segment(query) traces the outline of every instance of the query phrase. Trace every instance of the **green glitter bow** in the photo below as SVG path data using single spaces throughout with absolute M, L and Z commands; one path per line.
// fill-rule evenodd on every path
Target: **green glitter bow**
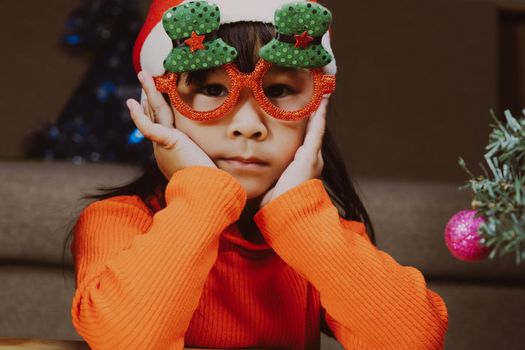
M 327 32 L 332 20 L 332 15 L 330 11 L 322 5 L 312 2 L 303 2 L 295 2 L 284 5 L 275 11 L 274 19 L 277 36 L 259 50 L 259 56 L 268 61 L 285 67 L 306 68 L 322 67 L 331 62 L 332 56 L 321 44 L 322 36 Z
M 216 32 L 220 25 L 220 11 L 217 5 L 204 1 L 193 1 L 172 8 L 164 13 L 162 21 L 164 29 L 173 41 L 173 49 L 164 61 L 164 68 L 168 71 L 177 73 L 186 72 L 217 67 L 232 62 L 237 56 L 237 52 L 235 48 L 225 43 L 222 39 L 217 37 Z

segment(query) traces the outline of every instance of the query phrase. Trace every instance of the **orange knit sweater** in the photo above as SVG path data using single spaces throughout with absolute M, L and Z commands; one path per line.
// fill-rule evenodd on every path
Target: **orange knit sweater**
M 196 166 L 177 171 L 168 183 L 165 194 L 167 206 L 153 214 L 137 196 L 120 196 L 92 203 L 82 213 L 76 225 L 72 251 L 75 258 L 77 287 L 72 302 L 72 322 L 77 331 L 93 349 L 181 349 L 185 346 L 221 348 L 319 349 L 320 333 L 324 321 L 345 349 L 442 349 L 448 324 L 447 308 L 442 298 L 426 287 L 424 277 L 416 268 L 400 265 L 388 254 L 379 250 L 369 241 L 362 223 L 340 218 L 320 179 L 311 179 L 272 200 L 255 215 L 254 219 L 265 239 L 266 244 L 255 244 L 245 240 L 236 225 L 246 201 L 246 194 L 240 183 L 226 171 L 210 167 Z

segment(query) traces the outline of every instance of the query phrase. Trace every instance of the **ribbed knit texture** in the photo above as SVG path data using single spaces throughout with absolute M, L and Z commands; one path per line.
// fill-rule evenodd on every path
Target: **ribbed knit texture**
M 387 254 L 377 249 L 368 241 L 363 223 L 341 219 L 319 179 L 310 180 L 277 197 L 253 217 L 268 243 L 256 244 L 246 241 L 236 225 L 246 201 L 246 193 L 238 181 L 227 172 L 215 168 L 196 166 L 177 171 L 170 180 L 165 192 L 167 205 L 153 215 L 138 196 L 120 196 L 92 203 L 82 213 L 77 223 L 72 248 L 75 259 L 77 288 L 72 301 L 72 319 L 74 327 L 93 349 L 181 349 L 185 346 L 223 348 L 319 349 L 320 315 L 326 314 L 326 322 L 346 349 L 438 349 L 442 346 L 448 323 L 446 306 L 440 296 L 427 288 L 423 277 L 416 268 L 400 266 Z
M 321 304 L 326 310 L 327 323 L 345 349 L 439 349 L 443 347 L 445 335 L 448 325 L 448 315 L 445 303 L 439 295 L 427 288 L 423 275 L 415 268 L 398 264 L 390 255 L 377 249 L 369 240 L 363 227 L 357 233 L 348 222 L 340 219 L 337 209 L 332 203 L 320 179 L 311 179 L 276 198 L 260 210 L 254 218 L 266 241 L 286 263 L 311 282 L 321 295 Z

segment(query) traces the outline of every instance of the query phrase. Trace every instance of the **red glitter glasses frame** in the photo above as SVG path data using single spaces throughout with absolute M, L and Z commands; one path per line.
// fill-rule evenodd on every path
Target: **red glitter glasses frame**
M 263 59 L 259 59 L 253 72 L 249 73 L 241 73 L 234 63 L 229 63 L 223 66 L 231 82 L 231 89 L 226 99 L 222 105 L 210 111 L 196 111 L 186 104 L 180 96 L 177 90 L 177 78 L 178 74 L 173 72 L 168 72 L 161 76 L 154 77 L 155 84 L 158 91 L 169 95 L 170 100 L 176 109 L 186 117 L 192 120 L 199 121 L 211 121 L 219 119 L 224 116 L 234 107 L 238 100 L 241 91 L 244 87 L 248 87 L 263 110 L 271 116 L 277 119 L 289 121 L 295 121 L 300 120 L 312 114 L 319 106 L 324 94 L 332 93 L 335 89 L 336 85 L 335 75 L 330 75 L 323 72 L 321 68 L 310 68 L 313 79 L 313 94 L 308 104 L 296 111 L 288 111 L 274 105 L 267 97 L 264 93 L 262 77 L 271 68 L 273 64 Z

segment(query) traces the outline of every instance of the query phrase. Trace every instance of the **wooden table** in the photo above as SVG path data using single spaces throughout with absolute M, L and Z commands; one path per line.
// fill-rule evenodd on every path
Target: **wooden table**
M 33 350 L 90 350 L 89 346 L 83 341 L 71 341 L 59 340 L 37 339 L 8 338 L 7 338 L 0 338 L 0 350 L 16 349 Z
M 90 350 L 89 346 L 83 341 L 62 340 L 40 339 L 14 338 L 0 338 L 0 350 L 21 350 L 19 349 L 28 350 Z M 184 349 L 201 350 L 215 350 L 208 348 L 204 349 L 202 348 L 186 348 Z M 265 350 L 263 349 L 252 349 L 255 350 Z

